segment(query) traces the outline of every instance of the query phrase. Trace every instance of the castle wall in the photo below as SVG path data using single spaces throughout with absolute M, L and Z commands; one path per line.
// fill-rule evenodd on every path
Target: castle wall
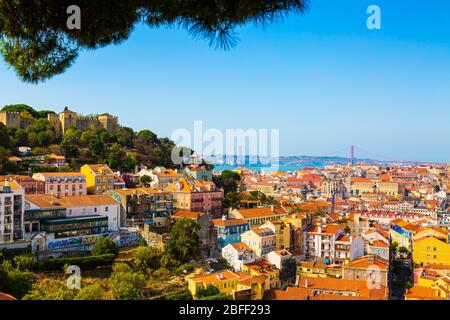
M 21 128 L 21 120 L 20 113 L 18 112 L 0 112 L 0 123 L 2 123 L 6 126 L 16 128 L 18 129 Z

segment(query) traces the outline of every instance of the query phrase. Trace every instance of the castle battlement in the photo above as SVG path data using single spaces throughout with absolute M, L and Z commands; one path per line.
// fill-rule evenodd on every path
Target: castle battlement
M 95 116 L 85 116 L 77 114 L 66 107 L 63 112 L 59 113 L 58 115 L 48 114 L 47 118 L 54 127 L 58 136 L 64 135 L 65 132 L 68 128 L 73 126 L 79 130 L 86 130 L 92 127 L 98 128 L 102 127 L 109 132 L 116 131 L 120 126 L 118 123 L 118 117 L 106 113 Z M 8 127 L 21 128 L 25 128 L 31 124 L 29 119 L 22 119 L 20 112 L 12 112 L 0 111 L 0 123 L 2 123 Z

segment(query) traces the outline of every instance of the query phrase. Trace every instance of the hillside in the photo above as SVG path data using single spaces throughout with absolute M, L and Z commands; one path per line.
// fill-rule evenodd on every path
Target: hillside
M 47 114 L 55 112 L 46 110 L 36 110 L 28 105 L 6 105 L 1 111 L 19 112 L 22 118 L 28 119 L 32 124 L 23 129 L 7 127 L 0 122 L 0 164 L 2 173 L 15 173 L 30 169 L 25 167 L 18 168 L 7 161 L 8 157 L 15 155 L 20 156 L 17 148 L 25 146 L 31 148 L 30 156 L 40 156 L 52 153 L 65 156 L 72 168 L 76 169 L 85 163 L 107 163 L 112 169 L 127 172 L 133 171 L 136 165 L 142 163 L 148 166 L 158 166 L 173 167 L 171 152 L 175 145 L 170 139 L 159 137 L 149 129 L 136 132 L 131 128 L 121 126 L 113 132 L 109 132 L 103 128 L 92 128 L 81 130 L 71 127 L 60 138 L 56 133 L 56 129 L 47 118 Z

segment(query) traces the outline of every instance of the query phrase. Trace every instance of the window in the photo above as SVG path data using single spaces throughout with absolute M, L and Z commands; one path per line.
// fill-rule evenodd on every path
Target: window
M 109 209 L 106 205 L 105 210 L 105 212 L 108 212 Z

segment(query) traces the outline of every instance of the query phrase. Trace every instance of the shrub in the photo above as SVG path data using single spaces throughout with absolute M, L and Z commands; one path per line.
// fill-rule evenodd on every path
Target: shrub
M 92 256 L 98 256 L 108 254 L 113 254 L 117 257 L 118 251 L 118 250 L 117 246 L 113 240 L 109 238 L 103 237 L 98 239 L 97 239 L 95 243 L 91 252 Z
M 38 266 L 38 262 L 37 258 L 33 255 L 18 255 L 20 256 L 15 256 L 13 259 L 14 264 L 17 269 L 21 271 L 31 271 L 36 270 L 37 266 Z
M 165 297 L 165 300 L 177 300 L 188 301 L 193 300 L 192 294 L 191 294 L 189 290 L 184 290 L 184 291 L 174 294 Z
M 105 255 L 93 256 L 78 257 L 58 258 L 52 258 L 42 261 L 41 268 L 46 271 L 50 271 L 61 270 L 67 265 L 76 265 L 85 270 L 90 270 L 94 269 L 99 266 L 107 266 L 112 264 L 116 256 L 113 254 L 103 254 Z

